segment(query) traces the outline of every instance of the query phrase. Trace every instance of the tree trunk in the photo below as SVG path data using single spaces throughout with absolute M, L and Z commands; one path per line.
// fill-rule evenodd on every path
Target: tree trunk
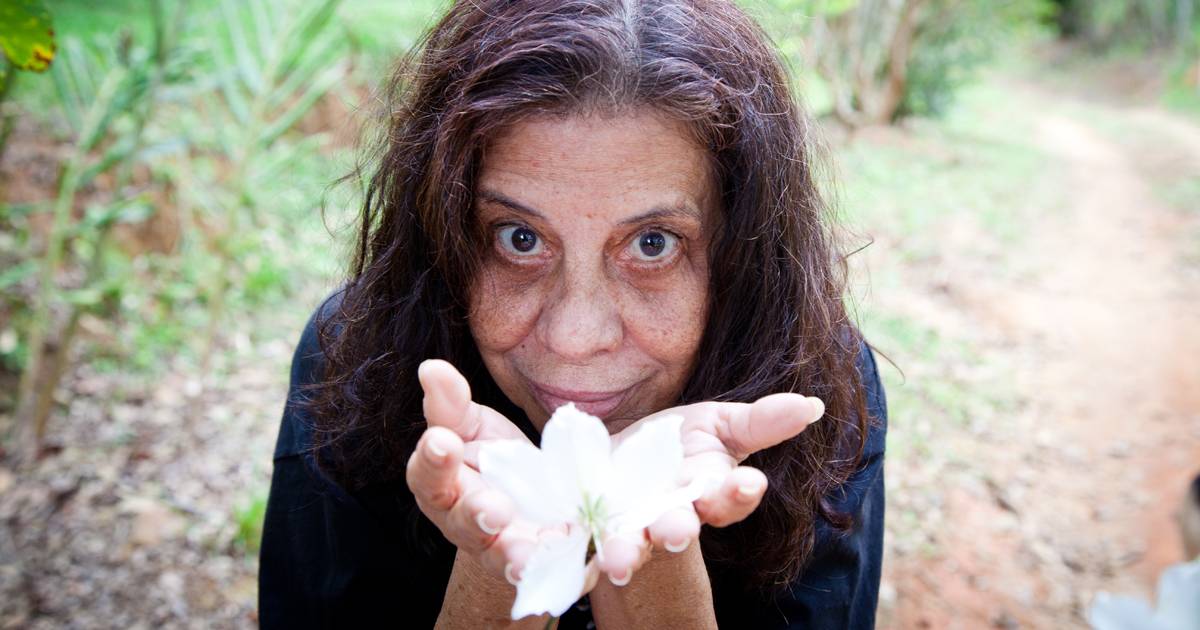
M 894 120 L 906 94 L 908 66 L 917 25 L 916 13 L 925 0 L 907 0 L 904 4 L 888 50 L 888 75 L 876 107 L 871 116 L 878 124 L 889 124 Z

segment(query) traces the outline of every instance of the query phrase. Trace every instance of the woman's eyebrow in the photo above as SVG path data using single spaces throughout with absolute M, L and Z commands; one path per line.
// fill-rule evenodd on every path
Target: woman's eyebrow
M 692 204 L 684 202 L 679 204 L 666 206 L 658 206 L 644 213 L 625 219 L 620 222 L 621 225 L 628 225 L 656 219 L 663 219 L 674 218 L 691 219 L 702 223 L 702 215 Z
M 515 212 L 535 217 L 542 220 L 546 220 L 545 215 L 538 211 L 512 199 L 498 192 L 488 189 L 480 189 L 479 196 L 482 200 L 492 202 L 503 206 Z
M 692 204 L 684 202 L 674 205 L 657 206 L 646 212 L 620 221 L 620 225 L 627 225 L 655 219 L 676 218 L 692 219 L 698 221 L 702 221 L 702 215 Z M 545 214 L 514 200 L 496 191 L 488 189 L 481 189 L 479 193 L 480 200 L 496 203 L 516 212 L 546 220 Z

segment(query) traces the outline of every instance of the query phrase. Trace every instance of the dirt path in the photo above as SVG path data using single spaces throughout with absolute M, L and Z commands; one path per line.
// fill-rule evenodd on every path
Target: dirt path
M 924 557 L 902 557 L 885 570 L 895 598 L 884 624 L 894 628 L 1080 627 L 1095 591 L 1149 594 L 1162 568 L 1183 558 L 1173 513 L 1187 483 L 1200 469 L 1200 283 L 1181 261 L 1198 219 L 1162 202 L 1139 154 L 1056 105 L 1060 97 L 1032 86 L 1020 86 L 1032 100 L 1043 104 L 1036 122 L 1039 143 L 1065 170 L 1067 195 L 1060 211 L 1039 215 L 1017 257 L 1025 274 L 952 275 L 949 281 L 965 314 L 1002 341 L 992 347 L 1014 365 L 1021 405 L 1006 427 L 992 433 L 994 441 L 980 444 L 964 477 L 981 479 L 985 494 L 968 484 L 946 489 L 942 510 L 946 524 L 935 551 Z M 1171 172 L 1160 176 L 1200 175 L 1200 129 L 1161 111 L 1144 110 L 1125 116 L 1130 123 L 1170 138 Z

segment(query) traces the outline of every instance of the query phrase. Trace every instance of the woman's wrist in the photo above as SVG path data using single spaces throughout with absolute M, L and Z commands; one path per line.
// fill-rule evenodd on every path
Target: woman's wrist
M 717 628 L 713 606 L 711 586 L 698 539 L 681 552 L 673 553 L 657 548 L 653 549 L 651 557 L 633 576 L 628 585 L 618 587 L 602 576 L 589 597 L 597 628 L 662 628 L 666 627 Z
M 457 554 L 435 628 L 447 630 L 483 628 L 543 629 L 549 616 L 531 616 L 515 621 L 511 619 L 511 610 L 517 590 L 504 579 L 491 574 L 473 556 L 460 550 Z

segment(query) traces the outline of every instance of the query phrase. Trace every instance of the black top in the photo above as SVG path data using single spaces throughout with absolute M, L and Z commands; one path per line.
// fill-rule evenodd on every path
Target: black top
M 426 549 L 413 544 L 412 522 L 395 496 L 408 488 L 370 489 L 350 494 L 317 471 L 307 448 L 311 441 L 311 424 L 295 404 L 300 386 L 313 381 L 321 360 L 314 323 L 310 321 L 303 333 L 291 367 L 291 386 L 274 455 L 274 470 L 266 512 L 260 556 L 259 593 L 260 625 L 265 628 L 370 627 L 432 628 L 440 610 L 456 549 L 436 532 L 424 534 Z M 881 570 L 884 509 L 883 461 L 886 426 L 886 400 L 872 352 L 863 344 L 858 363 L 867 391 L 869 412 L 882 421 L 871 429 L 859 470 L 830 498 L 836 508 L 855 516 L 855 528 L 846 535 L 836 535 L 829 523 L 819 519 L 814 552 L 807 569 L 785 594 L 767 599 L 744 594 L 740 588 L 713 579 L 713 599 L 719 626 L 729 628 L 865 629 L 873 628 Z M 586 598 L 562 616 L 560 628 L 593 628 Z

